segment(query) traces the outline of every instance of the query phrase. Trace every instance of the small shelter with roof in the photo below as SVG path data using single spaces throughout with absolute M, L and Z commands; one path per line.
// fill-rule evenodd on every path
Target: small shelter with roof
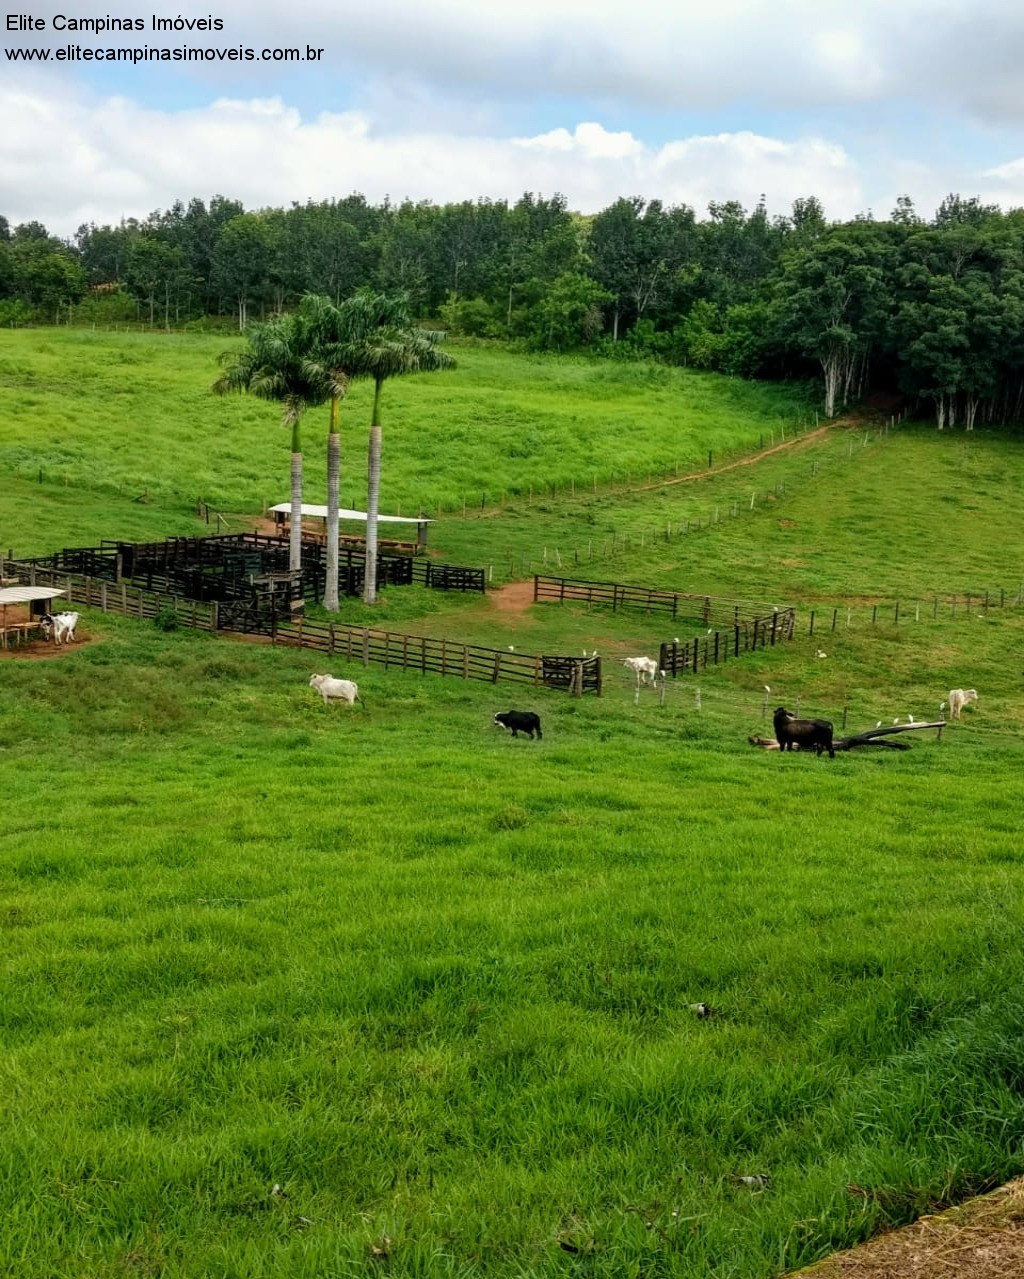
M 377 518 L 380 525 L 416 525 L 417 533 L 415 542 L 381 538 L 380 546 L 385 549 L 396 549 L 418 554 L 425 552 L 427 541 L 427 526 L 433 521 L 423 516 L 408 516 L 379 514 Z M 301 509 L 303 523 L 310 522 L 312 535 L 319 540 L 326 540 L 326 524 L 328 509 L 326 505 L 307 504 L 303 503 Z M 339 511 L 339 521 L 361 522 L 364 527 L 362 535 L 339 534 L 339 544 L 357 545 L 365 545 L 365 526 L 368 518 L 366 512 L 341 507 Z M 290 524 L 291 506 L 289 501 L 269 507 L 269 512 L 283 532 Z
M 12 644 L 24 642 L 35 632 L 40 630 L 40 618 L 46 612 L 50 601 L 65 594 L 64 590 L 38 585 L 12 585 L 0 588 L 0 647 L 7 648 Z

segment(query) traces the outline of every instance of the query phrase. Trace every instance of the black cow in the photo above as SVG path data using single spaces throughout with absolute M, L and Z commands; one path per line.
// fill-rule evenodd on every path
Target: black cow
M 801 750 L 814 749 L 819 757 L 824 749 L 828 749 L 829 757 L 834 759 L 833 734 L 833 724 L 829 721 L 818 719 L 809 720 L 799 719 L 783 707 L 779 707 L 775 710 L 773 719 L 776 738 L 782 751 L 792 750 L 794 746 Z
M 525 732 L 532 741 L 535 732 L 538 739 L 542 738 L 540 719 L 538 715 L 532 712 L 510 710 L 509 712 L 495 714 L 494 723 L 509 730 L 513 737 L 517 737 L 520 731 Z

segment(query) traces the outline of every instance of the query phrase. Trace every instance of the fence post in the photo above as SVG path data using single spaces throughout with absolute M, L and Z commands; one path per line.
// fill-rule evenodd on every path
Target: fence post
M 815 612 L 812 608 L 810 615 L 809 635 L 813 637 L 814 630 L 814 626 Z
M 365 667 L 369 665 L 369 631 L 365 626 L 362 630 L 362 663 Z

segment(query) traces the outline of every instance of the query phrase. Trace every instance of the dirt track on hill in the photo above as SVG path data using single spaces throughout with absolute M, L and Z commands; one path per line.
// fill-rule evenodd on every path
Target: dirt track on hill
M 631 488 L 628 492 L 645 492 L 682 483 L 692 482 L 721 474 L 745 466 L 753 465 L 765 458 L 783 451 L 795 450 L 823 437 L 827 432 L 841 426 L 853 424 L 853 419 L 849 418 L 833 422 L 765 449 L 722 465 L 681 476 L 656 481 Z

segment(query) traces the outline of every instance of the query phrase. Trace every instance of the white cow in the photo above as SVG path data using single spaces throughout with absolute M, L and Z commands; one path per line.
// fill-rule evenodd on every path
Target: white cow
M 638 684 L 646 684 L 649 678 L 652 685 L 656 682 L 658 674 L 658 666 L 656 660 L 643 656 L 623 659 L 623 664 L 635 673 Z
M 44 638 L 49 639 L 51 635 L 55 644 L 60 645 L 73 641 L 75 637 L 75 630 L 80 616 L 78 612 L 63 612 L 56 614 L 44 614 L 40 620 L 40 625 Z
M 309 686 L 317 690 L 322 696 L 325 708 L 330 700 L 342 700 L 351 706 L 356 700 L 362 702 L 356 682 L 344 679 L 337 679 L 329 674 L 312 674 L 309 681 Z
M 973 689 L 955 689 L 950 691 L 948 698 L 951 719 L 960 719 L 963 707 L 970 702 L 977 702 L 978 696 L 977 691 Z

